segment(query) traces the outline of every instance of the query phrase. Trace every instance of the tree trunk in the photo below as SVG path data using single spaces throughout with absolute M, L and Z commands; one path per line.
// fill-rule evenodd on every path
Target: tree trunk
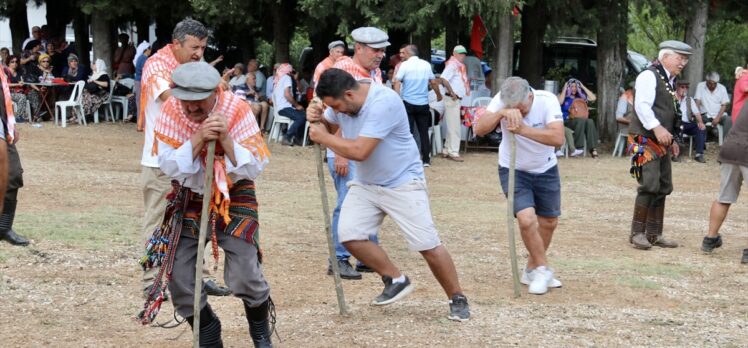
M 496 94 L 504 80 L 512 75 L 513 65 L 512 67 L 513 59 L 514 43 L 513 36 L 514 16 L 509 12 L 499 18 L 499 22 L 497 27 L 494 31 L 493 35 L 496 40 L 497 46 L 493 51 L 492 75 L 491 88 L 492 95 Z
M 423 28 L 424 32 L 419 34 L 413 34 L 412 38 L 412 42 L 418 49 L 420 58 L 428 62 L 431 62 L 431 43 L 432 33 L 431 28 Z
M 290 63 L 290 42 L 292 26 L 289 22 L 289 16 L 288 14 L 290 9 L 287 5 L 287 1 L 281 0 L 279 3 L 273 2 L 271 6 L 271 14 L 273 22 L 273 35 L 274 59 L 276 63 Z
M 110 21 L 107 19 L 106 14 L 98 11 L 94 11 L 91 16 L 91 28 L 93 39 L 93 45 L 94 59 L 102 59 L 109 69 L 108 73 L 110 77 L 115 77 L 112 73 L 112 61 L 113 51 L 112 49 L 113 45 L 111 37 L 111 30 Z
M 410 43 L 410 34 L 408 31 L 401 29 L 388 29 L 387 34 L 388 32 L 389 42 L 392 44 L 385 49 L 386 52 L 385 59 L 388 62 L 390 58 L 394 56 L 399 54 L 399 50 L 402 45 Z
M 78 9 L 68 0 L 58 0 L 54 1 L 46 1 L 46 17 L 48 29 L 48 35 L 49 39 L 59 39 L 64 40 L 67 25 L 73 18 L 74 13 L 78 12 Z
M 617 134 L 617 123 L 615 119 L 615 111 L 619 94 L 619 88 L 622 84 L 627 54 L 626 48 L 627 44 L 628 0 L 599 0 L 597 4 L 599 13 L 606 13 L 606 20 L 601 22 L 597 34 L 597 107 L 597 125 L 601 139 L 612 141 Z
M 307 65 L 301 67 L 302 71 L 312 73 L 318 63 L 329 55 L 329 51 L 328 46 L 330 42 L 337 40 L 341 40 L 345 43 L 345 38 L 338 37 L 336 33 L 337 23 L 331 20 L 327 20 L 320 23 L 320 28 L 315 28 L 314 31 L 309 33 L 309 39 L 312 49 L 311 57 L 305 62 Z
M 454 25 L 454 23 L 459 23 L 459 14 L 457 8 L 451 8 L 446 11 L 444 24 L 445 22 L 445 48 L 444 46 L 445 54 L 445 58 L 448 59 L 451 55 L 454 47 L 459 44 L 459 25 Z
M 23 49 L 22 44 L 26 38 L 30 37 L 26 5 L 25 1 L 16 1 L 8 4 L 9 27 L 11 32 L 12 42 L 12 50 L 15 54 L 20 56 Z
M 135 41 L 136 45 L 144 41 L 151 42 L 150 35 L 150 17 L 146 14 L 138 11 L 137 15 L 136 20 L 137 40 Z
M 693 87 L 689 89 L 689 93 L 692 97 L 696 90 L 695 86 L 704 78 L 704 53 L 708 14 L 708 0 L 699 0 L 694 2 L 694 8 L 687 20 L 686 27 L 685 42 L 693 48 L 693 52 L 684 70 L 684 77 Z
M 89 35 L 89 24 L 86 15 L 82 12 L 77 12 L 73 24 L 75 39 L 76 54 L 78 55 L 80 63 L 90 68 L 90 61 L 89 54 L 90 50 Z
M 534 88 L 542 88 L 541 84 L 543 64 L 543 40 L 547 26 L 548 18 L 548 10 L 545 3 L 541 1 L 536 1 L 532 5 L 524 7 L 521 17 L 521 40 L 519 58 L 519 75 L 527 80 Z

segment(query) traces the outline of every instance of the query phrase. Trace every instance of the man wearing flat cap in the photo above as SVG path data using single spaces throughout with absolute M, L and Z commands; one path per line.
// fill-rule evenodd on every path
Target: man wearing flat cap
M 226 252 L 224 279 L 234 295 L 243 301 L 250 329 L 250 335 L 256 347 L 271 347 L 268 317 L 270 302 L 268 284 L 263 275 L 260 265 L 262 255 L 259 248 L 259 225 L 254 181 L 269 162 L 269 154 L 249 104 L 231 93 L 217 88 L 221 78 L 215 68 L 204 62 L 191 62 L 179 66 L 173 71 L 171 95 L 164 103 L 161 116 L 157 122 L 155 130 L 159 166 L 164 173 L 182 185 L 182 190 L 189 190 L 189 201 L 185 210 L 181 233 L 174 260 L 171 280 L 168 284 L 175 310 L 193 324 L 193 303 L 196 259 L 203 255 L 196 255 L 198 243 L 212 241 L 214 257 L 217 261 L 217 245 Z M 212 310 L 204 290 L 201 295 L 200 346 L 213 347 L 222 346 L 220 321 Z M 207 241 L 197 241 L 203 196 L 211 200 L 211 213 L 209 226 L 214 226 Z M 205 189 L 204 184 L 207 143 L 216 140 L 215 177 L 212 189 Z
M 680 151 L 677 142 L 672 141 L 681 115 L 675 91 L 676 77 L 683 69 L 688 62 L 692 49 L 688 44 L 674 40 L 668 40 L 659 44 L 658 62 L 639 74 L 635 84 L 634 110 L 636 115 L 631 121 L 629 129 L 629 141 L 632 151 L 632 166 L 630 172 L 637 180 L 639 184 L 636 197 L 629 241 L 637 249 L 647 250 L 654 246 L 669 248 L 677 247 L 678 243 L 666 239 L 662 236 L 665 204 L 666 197 L 673 191 L 670 153 L 677 157 Z
M 346 71 L 350 74 L 357 80 L 368 79 L 379 84 L 383 84 L 381 71 L 379 68 L 385 53 L 385 48 L 390 45 L 388 35 L 380 29 L 372 27 L 362 27 L 356 29 L 351 32 L 351 36 L 355 42 L 354 53 L 352 58 L 343 56 L 337 61 L 333 67 Z
M 338 41 L 334 41 L 328 44 L 329 56 L 322 60 L 316 67 L 314 71 L 312 82 L 312 86 L 316 86 L 320 76 L 326 70 L 332 67 L 337 61 L 337 60 L 345 55 L 345 43 L 339 40 Z

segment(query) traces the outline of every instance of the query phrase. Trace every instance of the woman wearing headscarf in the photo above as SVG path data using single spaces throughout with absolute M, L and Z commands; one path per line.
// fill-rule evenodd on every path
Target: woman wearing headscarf
M 136 102 L 140 100 L 141 83 L 141 79 L 145 63 L 148 58 L 152 53 L 152 49 L 151 45 L 146 41 L 142 41 L 138 46 L 136 50 L 136 54 L 134 60 L 135 70 L 134 79 L 135 81 L 133 91 L 135 95 L 135 101 L 137 101 L 133 104 L 137 107 L 133 111 L 135 116 L 139 114 L 137 110 L 138 103 Z
M 107 72 L 107 67 L 105 63 L 102 59 L 97 59 L 93 67 L 93 73 L 86 83 L 82 97 L 82 103 L 85 116 L 86 115 L 90 115 L 97 111 L 102 104 L 108 99 L 109 95 L 111 80 Z
M 576 99 L 581 99 L 585 105 L 596 100 L 596 95 L 587 88 L 579 80 L 571 78 L 564 86 L 558 98 L 562 110 L 564 121 L 564 126 L 571 129 L 573 132 L 574 144 L 577 149 L 584 148 L 585 142 L 589 152 L 593 158 L 597 158 L 598 154 L 596 150 L 599 141 L 596 127 L 593 120 L 588 117 L 583 117 L 575 118 L 573 112 L 570 112 L 572 105 Z
M 81 65 L 78 58 L 75 54 L 71 53 L 67 58 L 67 66 L 63 68 L 62 73 L 63 79 L 67 82 L 74 83 L 78 81 L 86 80 L 86 71 L 85 66 Z

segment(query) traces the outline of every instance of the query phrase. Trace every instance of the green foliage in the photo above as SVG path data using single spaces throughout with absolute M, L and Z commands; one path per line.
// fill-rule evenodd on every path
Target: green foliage
M 682 16 L 676 20 L 669 16 L 663 3 L 659 1 L 654 1 L 639 4 L 631 3 L 629 11 L 629 15 L 630 29 L 628 37 L 628 47 L 629 49 L 640 53 L 651 59 L 656 58 L 659 43 L 669 39 L 683 39 L 685 30 L 685 16 Z
M 709 23 L 707 27 L 707 34 L 705 46 L 706 53 L 704 68 L 704 72 L 717 71 L 722 77 L 721 82 L 731 91 L 735 81 L 733 71 L 738 66 L 745 66 L 748 55 L 748 24 L 743 21 L 736 21 L 725 19 Z

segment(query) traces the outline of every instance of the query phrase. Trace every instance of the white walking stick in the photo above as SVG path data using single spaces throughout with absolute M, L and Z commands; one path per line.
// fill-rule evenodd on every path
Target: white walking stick
M 193 312 L 193 348 L 199 348 L 200 314 L 200 303 L 202 288 L 202 266 L 206 236 L 208 227 L 209 215 L 208 211 L 211 200 L 214 164 L 215 140 L 211 140 L 208 144 L 206 164 L 204 188 L 200 224 L 200 228 L 198 240 L 198 247 L 196 259 L 195 274 L 195 280 Z
M 325 231 L 328 247 L 331 266 L 333 271 L 333 275 L 339 310 L 341 315 L 347 315 L 347 309 L 345 301 L 339 269 L 335 252 L 334 244 L 332 238 L 331 225 L 327 192 L 325 181 L 325 175 L 323 163 L 323 153 L 319 144 L 315 144 L 318 180 L 321 194 L 322 207 L 325 224 Z
M 514 202 L 515 194 L 514 190 L 515 186 L 515 175 L 516 153 L 516 141 L 514 133 L 509 132 L 510 152 L 510 162 L 508 182 L 507 222 L 507 231 L 509 248 L 514 288 L 514 297 L 516 298 L 520 297 L 520 286 L 518 269 L 516 251 L 514 227 Z

